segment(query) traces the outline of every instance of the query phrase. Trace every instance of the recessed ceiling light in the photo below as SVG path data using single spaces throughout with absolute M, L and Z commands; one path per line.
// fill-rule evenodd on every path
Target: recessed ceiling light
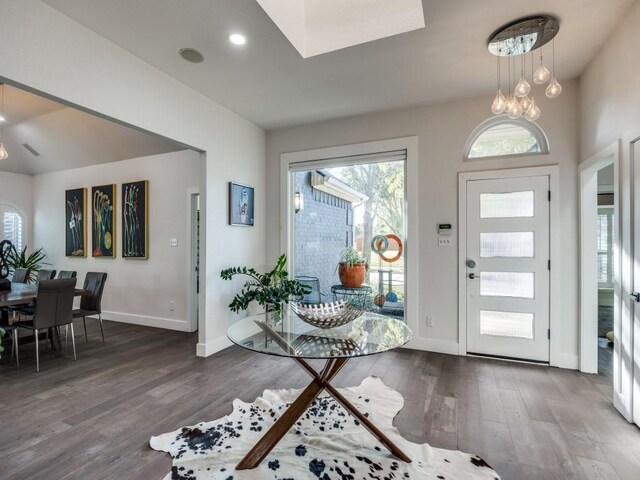
M 245 36 L 241 34 L 237 33 L 233 33 L 228 36 L 229 41 L 233 44 L 236 45 L 244 45 L 247 41 Z
M 5 117 L 4 117 L 0 115 L 0 122 L 2 122 L 6 121 Z
M 194 63 L 201 63 L 204 59 L 203 55 L 198 51 L 192 48 L 182 48 L 179 52 L 180 56 L 187 61 Z

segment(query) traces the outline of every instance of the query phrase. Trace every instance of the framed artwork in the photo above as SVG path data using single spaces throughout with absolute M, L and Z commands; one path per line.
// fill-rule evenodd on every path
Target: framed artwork
M 67 190 L 65 194 L 65 250 L 66 256 L 75 257 L 86 257 L 87 247 L 86 236 L 86 204 L 87 188 L 78 188 L 80 189 Z
M 244 185 L 233 182 L 229 182 L 229 225 L 250 226 L 254 226 L 254 188 L 249 186 Z
M 97 257 L 109 257 L 114 258 L 116 253 L 115 238 L 115 220 L 116 184 L 92 187 L 92 256 Z
M 128 183 L 122 184 L 122 254 L 123 258 L 129 258 L 148 259 L 148 180 Z

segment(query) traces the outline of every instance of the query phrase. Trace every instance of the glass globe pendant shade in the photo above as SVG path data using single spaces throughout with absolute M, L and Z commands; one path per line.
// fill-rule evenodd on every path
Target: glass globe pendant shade
M 549 80 L 550 76 L 550 71 L 541 61 L 540 65 L 535 71 L 533 75 L 533 79 L 536 84 L 544 84 Z
M 4 160 L 8 158 L 8 153 L 5 148 L 2 142 L 0 142 L 0 160 Z
M 530 91 L 530 85 L 524 77 L 522 75 L 516 86 L 514 91 L 514 95 L 517 97 L 526 97 Z
M 526 112 L 531 104 L 531 97 L 530 99 L 527 95 L 520 100 L 520 104 L 523 112 Z
M 536 120 L 540 117 L 541 113 L 540 109 L 535 102 L 535 98 L 531 98 L 531 102 L 529 106 L 524 115 L 527 120 L 532 122 Z
M 500 114 L 504 112 L 507 106 L 507 101 L 500 89 L 499 89 L 494 99 L 492 104 L 491 109 L 494 114 Z
M 516 97 L 510 97 L 507 107 L 506 112 L 510 119 L 515 119 L 519 118 L 522 114 L 522 108 L 519 102 Z
M 545 93 L 548 98 L 555 98 L 559 96 L 562 90 L 562 87 L 557 80 L 554 75 L 552 80 L 548 86 L 547 87 Z

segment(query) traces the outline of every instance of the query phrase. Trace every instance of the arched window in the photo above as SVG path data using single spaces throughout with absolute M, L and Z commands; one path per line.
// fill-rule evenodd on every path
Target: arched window
M 549 150 L 548 141 L 544 132 L 537 124 L 523 119 L 510 119 L 505 115 L 490 118 L 479 125 L 470 136 L 465 147 L 465 160 L 469 160 L 496 157 L 548 154 Z
M 25 242 L 25 219 L 22 213 L 12 206 L 7 204 L 0 204 L 0 219 L 2 222 L 2 238 L 11 241 L 17 250 L 22 250 Z

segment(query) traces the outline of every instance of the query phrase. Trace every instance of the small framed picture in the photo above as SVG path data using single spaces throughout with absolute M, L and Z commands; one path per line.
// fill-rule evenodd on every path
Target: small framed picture
M 233 182 L 229 182 L 229 224 L 241 226 L 254 226 L 254 188 L 249 186 Z

